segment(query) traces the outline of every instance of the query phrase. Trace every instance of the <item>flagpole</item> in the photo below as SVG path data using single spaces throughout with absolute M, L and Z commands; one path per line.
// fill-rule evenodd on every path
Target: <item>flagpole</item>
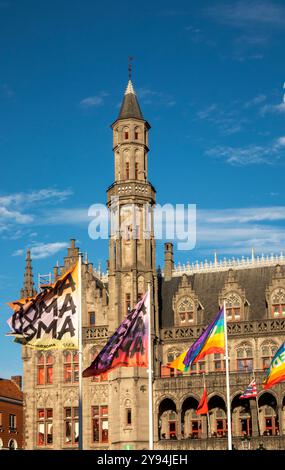
M 207 412 L 207 416 L 208 432 L 208 437 L 211 437 L 211 429 L 210 425 L 209 410 Z M 204 391 L 206 388 L 206 383 L 205 376 L 205 372 L 203 372 L 203 377 Z
M 78 342 L 79 376 L 79 395 L 78 412 L 79 428 L 78 449 L 83 451 L 83 420 L 82 397 L 82 373 L 83 369 L 82 364 L 83 361 L 82 356 L 83 355 L 82 348 L 82 260 L 81 253 L 79 253 L 78 266 L 78 291 L 79 301 L 78 324 Z
M 232 439 L 231 418 L 230 393 L 229 369 L 229 361 L 228 348 L 227 327 L 226 308 L 226 304 L 225 299 L 223 304 L 224 314 L 224 323 L 225 345 L 225 351 L 226 373 L 226 385 L 227 407 L 227 412 L 228 434 L 228 450 L 232 450 Z
M 259 436 L 261 435 L 260 418 L 259 413 L 259 409 L 258 400 L 257 393 L 255 399 L 256 400 L 257 414 L 258 428 Z M 256 384 L 256 380 L 254 370 L 253 371 L 253 377 L 255 381 L 255 385 Z
M 149 317 L 148 322 L 148 381 L 149 403 L 149 450 L 153 450 L 153 383 L 152 376 L 153 372 L 152 367 L 152 337 L 151 332 L 152 326 L 151 319 L 150 296 L 150 283 L 148 283 L 148 311 Z

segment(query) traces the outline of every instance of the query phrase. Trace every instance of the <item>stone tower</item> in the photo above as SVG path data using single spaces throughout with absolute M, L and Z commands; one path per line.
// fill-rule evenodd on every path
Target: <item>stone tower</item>
M 108 319 L 110 332 L 115 330 L 129 311 L 134 307 L 138 300 L 146 291 L 149 282 L 151 297 L 151 318 L 153 338 L 155 334 L 155 303 L 156 281 L 155 258 L 155 243 L 153 229 L 153 213 L 152 209 L 155 202 L 155 190 L 148 180 L 148 133 L 150 126 L 143 116 L 131 80 L 129 80 L 118 117 L 112 125 L 113 133 L 113 146 L 115 165 L 115 181 L 107 190 L 108 200 L 108 207 L 111 212 L 112 227 L 109 243 L 109 269 L 108 273 L 109 289 L 109 306 Z M 132 448 L 146 448 L 148 436 L 148 414 L 147 409 L 148 399 L 146 370 L 137 368 L 121 368 L 111 373 L 111 393 L 109 398 L 110 414 L 110 419 L 113 423 L 110 437 L 114 448 L 124 448 L 124 443 Z
M 24 275 L 24 280 L 23 287 L 20 292 L 21 298 L 30 297 L 31 297 L 36 294 L 36 290 L 34 286 L 33 276 L 32 265 L 31 254 L 30 250 L 27 250 L 26 261 L 26 265 Z
M 108 201 L 108 206 L 112 214 L 113 230 L 110 237 L 109 248 L 109 278 L 110 300 L 109 325 L 111 331 L 117 328 L 125 315 L 136 303 L 139 297 L 146 291 L 148 282 L 153 286 L 155 271 L 155 244 L 153 232 L 153 219 L 152 208 L 155 203 L 155 190 L 148 180 L 148 132 L 150 125 L 143 117 L 131 80 L 129 80 L 118 117 L 112 125 L 113 133 L 113 146 L 115 165 L 115 182 L 107 189 Z

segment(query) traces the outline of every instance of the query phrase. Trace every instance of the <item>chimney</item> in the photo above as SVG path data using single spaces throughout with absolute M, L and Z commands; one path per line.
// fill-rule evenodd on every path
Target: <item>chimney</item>
M 174 267 L 173 252 L 173 244 L 171 243 L 165 243 L 164 246 L 164 280 L 167 281 L 171 280 L 172 276 L 172 272 Z
M 18 375 L 16 376 L 11 376 L 11 381 L 12 381 L 18 386 L 21 391 L 22 389 L 22 376 Z

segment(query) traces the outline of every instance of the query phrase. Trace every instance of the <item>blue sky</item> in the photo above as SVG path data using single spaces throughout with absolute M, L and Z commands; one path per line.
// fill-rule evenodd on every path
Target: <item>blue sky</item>
M 74 237 L 96 266 L 100 261 L 104 270 L 107 257 L 107 241 L 93 241 L 88 236 L 88 206 L 106 201 L 106 189 L 113 181 L 112 133 L 109 126 L 116 118 L 126 85 L 128 56 L 133 55 L 133 81 L 144 116 L 152 126 L 150 133 L 149 178 L 156 188 L 158 203 L 197 203 L 198 215 L 196 250 L 175 252 L 175 262 L 211 258 L 215 249 L 221 257 L 248 255 L 253 245 L 257 253 L 281 252 L 285 245 L 285 210 L 284 189 L 285 129 L 284 81 L 285 4 L 280 1 L 169 1 L 122 2 L 77 1 L 0 0 L 0 147 L 1 169 L 0 202 L 0 336 L 0 377 L 21 372 L 20 347 L 3 335 L 8 329 L 6 320 L 10 314 L 6 301 L 17 298 L 22 284 L 25 249 L 32 248 L 34 274 L 50 272 L 58 259 L 61 263 L 70 238 Z M 158 242 L 157 264 L 163 264 L 162 242 Z

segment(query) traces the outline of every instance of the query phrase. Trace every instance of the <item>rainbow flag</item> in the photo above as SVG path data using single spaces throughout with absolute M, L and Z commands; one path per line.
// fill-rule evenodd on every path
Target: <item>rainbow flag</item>
M 224 313 L 223 307 L 218 314 L 212 322 L 200 336 L 192 345 L 189 349 L 181 354 L 181 355 L 168 365 L 168 367 L 175 368 L 183 372 L 187 372 L 192 364 L 204 358 L 206 355 L 216 353 L 225 353 L 225 336 Z
M 273 358 L 269 367 L 267 371 L 267 375 L 262 384 L 264 389 L 267 389 L 280 382 L 284 380 L 285 380 L 285 341 L 280 347 Z

